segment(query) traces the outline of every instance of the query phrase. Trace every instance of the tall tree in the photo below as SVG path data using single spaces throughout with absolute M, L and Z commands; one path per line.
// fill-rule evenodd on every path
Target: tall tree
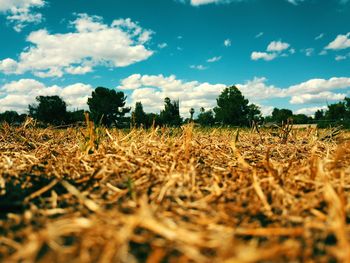
M 124 107 L 125 105 L 126 97 L 123 92 L 117 92 L 114 90 L 102 87 L 97 87 L 92 93 L 92 97 L 88 98 L 88 102 L 87 103 L 89 107 L 92 118 L 96 124 L 102 124 L 107 126 L 111 126 L 114 122 L 117 126 L 121 121 L 126 113 L 130 112 L 130 108 Z
M 34 118 L 45 123 L 53 124 L 56 125 L 64 123 L 67 121 L 67 115 L 66 104 L 63 99 L 58 96 L 37 96 L 36 100 L 38 104 L 29 105 L 29 115 Z
M 324 119 L 325 113 L 324 115 L 324 110 L 320 109 L 322 110 L 318 110 L 315 112 L 314 119 L 316 120 L 320 120 Z
M 224 89 L 217 99 L 217 107 L 214 108 L 215 116 L 216 120 L 222 124 L 233 125 L 248 125 L 248 116 L 249 110 L 248 106 L 249 100 L 245 99 L 240 90 L 236 86 L 232 86 Z
M 287 109 L 282 109 L 274 108 L 272 114 L 272 121 L 274 121 L 278 123 L 286 122 L 287 120 L 293 116 L 293 112 L 291 110 Z
M 328 108 L 326 112 L 326 119 L 328 120 L 335 121 L 344 120 L 347 114 L 346 107 L 346 103 L 342 101 L 340 102 L 328 105 Z
M 193 120 L 193 116 L 195 112 L 194 108 L 190 108 L 189 112 L 190 114 L 190 122 L 194 121 Z
M 141 102 L 136 102 L 135 104 L 135 108 L 133 112 L 132 113 L 132 124 L 137 127 L 141 127 L 142 125 L 146 126 L 148 119 L 147 121 L 147 116 L 143 109 L 143 106 Z
M 174 126 L 178 126 L 181 124 L 182 120 L 180 116 L 179 107 L 179 101 L 171 101 L 170 98 L 166 97 L 164 100 L 164 111 L 163 109 L 160 113 L 160 119 L 162 124 L 165 125 Z
M 200 125 L 205 126 L 210 126 L 214 125 L 215 121 L 214 114 L 212 110 L 205 111 L 205 110 L 202 106 L 200 109 L 200 112 L 197 117 L 197 121 Z
M 0 122 L 7 122 L 8 124 L 12 124 L 17 122 L 21 122 L 21 119 L 19 114 L 15 111 L 6 111 L 2 113 L 0 113 Z
M 253 104 L 249 104 L 248 107 L 248 117 L 249 121 L 253 121 L 258 122 L 262 119 L 262 115 L 261 112 L 260 107 L 256 106 L 258 105 Z

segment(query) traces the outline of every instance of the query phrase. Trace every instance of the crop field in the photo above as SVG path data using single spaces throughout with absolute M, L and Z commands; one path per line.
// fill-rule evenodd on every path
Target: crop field
M 1 126 L 0 131 L 0 261 L 5 262 L 350 262 L 350 133 L 346 131 L 307 129 L 269 129 L 261 130 L 217 128 L 203 129 L 190 124 L 177 129 L 166 128 L 119 130 L 115 129 L 95 128 L 91 122 L 86 127 L 56 128 L 38 128 L 32 120 L 19 127 Z

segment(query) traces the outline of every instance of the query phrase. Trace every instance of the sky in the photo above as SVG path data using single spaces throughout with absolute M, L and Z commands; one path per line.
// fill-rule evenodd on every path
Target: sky
M 69 110 L 88 109 L 86 102 L 92 91 L 99 86 L 122 91 L 127 95 L 127 105 L 131 107 L 141 100 L 145 111 L 158 113 L 163 108 L 165 96 L 180 101 L 180 111 L 183 117 L 188 117 L 191 106 L 198 114 L 200 106 L 211 110 L 216 104 L 216 99 L 226 86 L 236 85 L 250 102 L 259 105 L 264 115 L 269 115 L 274 107 L 292 109 L 294 113 L 312 114 L 318 109 L 325 109 L 329 105 L 350 96 L 350 0 L 344 0 L 73 0 L 0 0 L 0 112 L 10 110 L 25 113 L 38 95 L 59 95 L 67 102 Z

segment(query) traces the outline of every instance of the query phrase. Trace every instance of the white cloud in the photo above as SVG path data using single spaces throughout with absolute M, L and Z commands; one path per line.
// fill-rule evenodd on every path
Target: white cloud
M 337 50 L 346 49 L 350 47 L 350 32 L 345 35 L 339 35 L 331 42 L 324 48 L 326 49 Z
M 289 44 L 285 42 L 277 41 L 273 41 L 268 45 L 267 50 L 267 51 L 272 52 L 280 52 L 285 50 L 289 48 L 290 44 Z
M 41 22 L 43 18 L 41 14 L 34 11 L 35 8 L 41 8 L 46 4 L 44 0 L 0 0 L 0 13 L 6 14 L 6 18 L 13 26 L 14 30 L 20 32 L 27 24 L 32 23 L 37 24 Z
M 190 68 L 192 69 L 201 70 L 205 70 L 208 68 L 202 65 L 191 65 Z
M 319 35 L 315 37 L 315 40 L 319 40 L 323 38 L 324 37 L 324 33 L 323 33 L 319 34 Z
M 232 44 L 230 39 L 226 39 L 225 41 L 224 39 L 224 46 L 228 47 L 232 45 L 230 44 Z
M 20 54 L 18 61 L 8 58 L 0 61 L 0 71 L 6 74 L 21 74 L 29 71 L 39 77 L 62 77 L 65 73 L 72 74 L 84 74 L 93 70 L 94 66 L 123 67 L 145 60 L 154 53 L 145 46 L 151 39 L 152 31 L 143 29 L 136 23 L 129 19 L 122 19 L 114 20 L 110 26 L 103 23 L 101 17 L 80 14 L 77 19 L 70 23 L 76 28 L 74 32 L 59 34 L 51 34 L 46 30 L 39 30 L 31 33 L 26 40 L 32 44 Z
M 295 114 L 304 114 L 308 116 L 310 116 L 314 115 L 317 110 L 326 110 L 327 108 L 327 106 L 317 106 L 315 107 L 309 107 L 301 108 L 295 111 Z
M 259 32 L 256 36 L 255 34 L 255 38 L 259 38 L 263 36 L 264 34 L 264 32 Z
M 290 101 L 291 104 L 317 104 L 338 101 L 343 100 L 346 96 L 346 94 L 337 93 L 333 93 L 328 91 L 327 92 L 323 92 L 315 94 L 307 94 L 309 93 L 297 95 L 292 97 Z
M 335 58 L 336 61 L 339 61 L 347 59 L 347 56 L 341 55 L 337 55 Z
M 288 2 L 294 5 L 298 5 L 300 3 L 304 1 L 305 0 L 287 0 Z
M 306 56 L 312 56 L 314 52 L 314 48 L 308 48 L 301 50 L 301 52 L 305 53 Z
M 186 82 L 178 79 L 173 75 L 166 77 L 162 75 L 144 75 L 134 74 L 121 81 L 121 85 L 117 89 L 128 90 L 128 89 L 133 90 L 129 100 L 129 105 L 134 106 L 135 102 L 141 101 L 146 111 L 151 112 L 158 112 L 164 108 L 164 98 L 169 97 L 172 99 L 180 99 L 180 111 L 183 116 L 189 116 L 189 109 L 192 107 L 197 110 L 201 107 L 208 109 L 215 107 L 217 97 L 226 86 L 223 84 L 219 84 L 201 83 L 197 81 L 192 81 Z
M 257 60 L 262 59 L 266 61 L 269 61 L 275 59 L 277 56 L 277 54 L 275 53 L 259 52 L 255 51 L 253 53 L 252 51 L 251 58 L 253 60 Z
M 295 95 L 304 94 L 308 93 L 315 94 L 326 91 L 330 91 L 338 89 L 345 89 L 350 87 L 350 78 L 344 77 L 335 77 L 328 79 L 311 79 L 309 80 L 296 85 L 293 85 L 288 88 L 288 94 L 291 95 Z
M 0 94 L 3 94 L 0 100 L 0 112 L 8 110 L 15 110 L 18 112 L 23 113 L 28 110 L 28 105 L 36 102 L 34 98 L 40 95 L 44 96 L 48 96 L 57 95 L 61 97 L 66 101 L 69 111 L 77 108 L 82 109 L 87 109 L 87 98 L 90 96 L 93 89 L 91 85 L 80 83 L 75 84 L 62 87 L 55 85 L 51 86 L 47 86 L 40 82 L 36 80 L 32 79 L 20 79 L 20 80 L 11 82 L 4 85 L 0 88 Z
M 269 61 L 274 59 L 280 56 L 284 57 L 288 56 L 288 53 L 283 53 L 283 51 L 287 51 L 287 50 L 290 46 L 290 44 L 285 42 L 279 41 L 273 41 L 268 44 L 268 45 L 266 49 L 266 52 L 254 51 L 251 53 L 251 59 L 254 60 L 258 60 L 262 59 L 266 61 Z M 296 51 L 292 48 L 289 49 L 289 54 L 294 54 L 295 52 Z
M 221 60 L 222 57 L 220 56 L 215 56 L 206 60 L 208 61 L 206 62 L 211 63 L 216 62 L 220 60 Z
M 168 46 L 168 44 L 166 43 L 160 43 L 159 45 L 158 43 L 158 48 L 162 49 Z
M 245 81 L 247 82 L 243 84 L 237 84 L 237 86 L 246 97 L 250 100 L 256 101 L 261 100 L 273 98 L 280 97 L 280 98 L 285 97 L 285 90 L 280 88 L 278 88 L 272 85 L 266 85 L 267 79 L 263 77 L 259 78 L 256 77 L 252 80 Z

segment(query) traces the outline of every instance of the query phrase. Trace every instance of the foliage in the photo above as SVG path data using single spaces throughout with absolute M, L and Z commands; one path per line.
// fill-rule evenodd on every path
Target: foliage
M 6 111 L 2 113 L 0 113 L 0 122 L 6 122 L 10 124 L 18 124 L 24 122 L 25 119 L 27 115 L 26 114 L 22 114 L 20 115 L 15 111 Z
M 214 114 L 212 110 L 204 111 L 206 110 L 202 107 L 200 110 L 200 114 L 198 114 L 197 121 L 200 125 L 205 126 L 210 126 L 214 125 L 215 121 Z
M 67 112 L 68 116 L 68 122 L 72 124 L 73 123 L 83 122 L 85 120 L 85 116 L 84 115 L 85 111 L 83 110 L 75 110 L 77 111 Z
M 292 117 L 294 125 L 295 124 L 308 124 L 308 123 L 312 122 L 312 118 L 307 116 L 304 114 L 296 114 L 298 115 L 293 115 Z
M 102 87 L 97 87 L 92 93 L 92 97 L 88 98 L 88 102 L 87 103 L 90 109 L 91 117 L 96 124 L 102 124 L 106 126 L 110 126 L 115 123 L 118 127 L 119 122 L 121 122 L 123 116 L 130 111 L 130 108 L 124 107 L 125 105 L 126 97 L 123 92 L 117 92 L 114 90 Z
M 248 117 L 249 121 L 261 122 L 260 121 L 262 120 L 262 116 L 261 112 L 260 107 L 256 106 L 258 105 L 253 104 L 249 104 L 248 107 Z
M 274 108 L 272 114 L 272 121 L 279 123 L 279 124 L 283 122 L 287 122 L 287 120 L 293 116 L 293 112 L 291 110 L 287 109 L 282 109 Z
M 58 96 L 37 96 L 36 100 L 38 104 L 29 105 L 29 115 L 34 118 L 45 123 L 57 125 L 62 124 L 67 122 L 67 115 L 66 104 L 63 99 Z
M 240 90 L 236 86 L 232 86 L 224 89 L 217 99 L 217 107 L 214 108 L 215 115 L 215 119 L 222 124 L 240 126 L 248 124 L 248 116 L 249 110 L 248 103 L 249 103 L 247 99 L 245 99 Z
M 326 112 L 326 119 L 329 120 L 344 120 L 347 115 L 347 111 L 345 102 L 340 102 L 336 103 L 329 105 L 328 104 L 328 108 Z
M 190 120 L 192 123 L 193 119 L 193 116 L 195 112 L 194 108 L 190 108 L 189 112 L 190 114 Z
M 143 109 L 143 106 L 141 102 L 136 102 L 135 106 L 135 110 L 132 113 L 132 118 L 131 116 L 132 124 L 132 125 L 138 128 L 142 126 L 146 126 L 147 122 L 147 116 Z
M 324 110 L 320 109 L 322 110 L 318 110 L 315 112 L 314 119 L 317 120 L 321 120 L 325 118 L 325 114 Z
M 161 124 L 169 126 L 179 126 L 182 122 L 182 120 L 180 116 L 179 107 L 179 101 L 171 101 L 170 98 L 166 97 L 164 100 L 164 111 L 163 109 L 160 113 L 160 120 Z

